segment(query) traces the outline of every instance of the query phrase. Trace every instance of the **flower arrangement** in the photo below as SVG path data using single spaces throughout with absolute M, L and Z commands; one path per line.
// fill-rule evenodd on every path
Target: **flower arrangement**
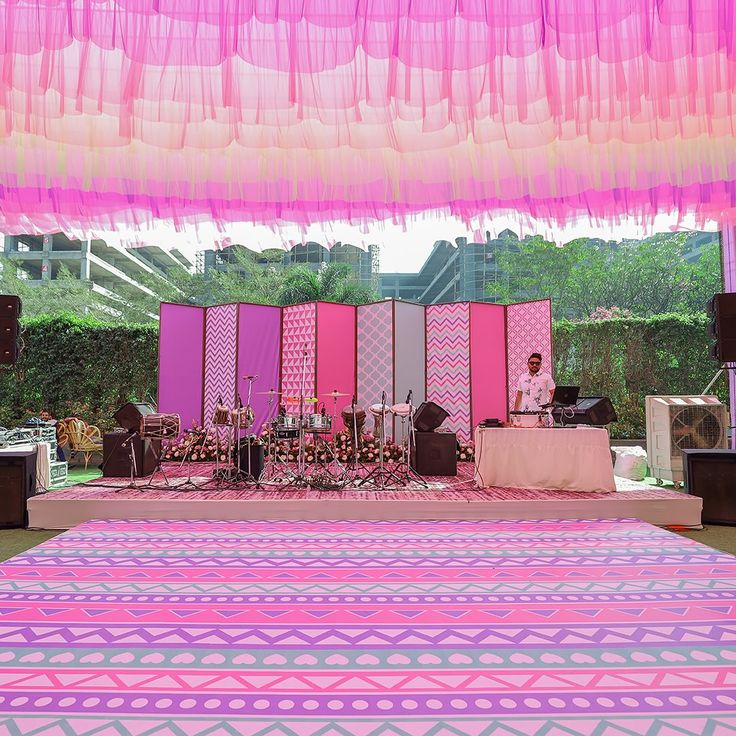
M 218 441 L 217 432 L 212 430 L 208 432 L 199 424 L 193 423 L 192 427 L 186 430 L 183 436 L 169 444 L 163 452 L 162 459 L 166 461 L 181 461 L 187 459 L 194 461 L 214 461 L 219 453 L 220 462 L 227 461 L 227 449 L 231 439 L 230 430 L 220 432 Z M 323 443 L 316 444 L 310 436 L 305 446 L 305 459 L 308 464 L 316 462 L 328 463 L 332 460 L 332 453 L 341 463 L 349 463 L 353 461 L 353 450 L 350 433 L 344 431 L 338 431 L 329 443 L 332 452 L 326 449 Z M 299 443 L 297 438 L 276 440 L 270 427 L 265 427 L 259 436 L 252 435 L 249 439 L 252 444 L 264 445 L 267 453 L 283 462 L 298 462 Z M 380 461 L 380 439 L 371 433 L 362 435 L 362 443 L 358 451 L 358 462 L 371 463 Z M 405 446 L 388 438 L 383 446 L 384 462 L 397 462 L 404 458 Z M 459 462 L 473 462 L 475 458 L 475 448 L 472 442 L 459 441 L 458 445 L 457 456 Z

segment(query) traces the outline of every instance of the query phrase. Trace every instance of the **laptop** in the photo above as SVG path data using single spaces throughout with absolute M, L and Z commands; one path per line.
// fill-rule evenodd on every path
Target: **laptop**
M 561 407 L 574 406 L 578 399 L 580 388 L 580 386 L 556 386 L 553 393 L 551 403 L 552 407 Z

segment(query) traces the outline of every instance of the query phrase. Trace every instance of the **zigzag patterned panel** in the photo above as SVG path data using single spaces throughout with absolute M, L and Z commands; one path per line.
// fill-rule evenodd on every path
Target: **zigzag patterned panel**
M 451 414 L 442 426 L 455 432 L 464 439 L 469 439 L 471 435 L 471 414 L 469 336 L 469 303 L 464 302 L 442 305 L 428 305 L 426 310 L 427 370 L 427 400 L 434 401 Z
M 282 343 L 281 390 L 286 395 L 298 396 L 302 385 L 302 372 L 305 346 L 307 351 L 304 387 L 305 395 L 312 396 L 316 390 L 316 303 L 308 303 L 284 307 L 282 322 Z M 298 413 L 300 407 L 291 405 L 286 408 L 292 413 Z
M 236 388 L 237 339 L 237 304 L 226 304 L 207 308 L 205 320 L 205 370 L 203 408 L 203 422 L 210 424 L 215 407 L 220 396 L 225 404 L 231 407 L 235 406 Z
M 509 406 L 513 407 L 519 377 L 527 368 L 527 361 L 531 353 L 538 352 L 543 355 L 543 369 L 553 374 L 553 365 L 551 323 L 551 300 L 539 300 L 537 301 L 508 305 L 506 309 L 507 331 L 507 366 L 508 370 Z
M 357 313 L 358 327 L 357 355 L 358 393 L 357 402 L 366 409 L 373 404 L 380 403 L 382 392 L 386 391 L 388 405 L 394 404 L 394 367 L 393 342 L 394 336 L 393 313 L 393 302 L 387 301 L 358 307 Z

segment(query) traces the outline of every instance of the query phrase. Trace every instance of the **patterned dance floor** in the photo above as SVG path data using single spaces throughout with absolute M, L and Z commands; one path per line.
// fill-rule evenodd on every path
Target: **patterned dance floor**
M 96 521 L 84 524 L 0 565 L 0 734 L 86 736 L 222 736 L 238 734 L 269 736 L 426 736 L 615 735 L 734 734 L 736 724 L 736 558 L 638 521 L 234 522 Z

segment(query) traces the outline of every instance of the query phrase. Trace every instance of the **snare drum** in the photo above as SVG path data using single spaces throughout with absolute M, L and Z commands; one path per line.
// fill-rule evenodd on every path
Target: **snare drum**
M 525 428 L 534 428 L 547 426 L 547 412 L 540 411 L 520 412 L 511 411 L 509 415 L 510 419 L 510 424 L 512 427 Z
M 280 415 L 272 421 L 272 427 L 274 434 L 277 439 L 289 439 L 296 438 L 299 434 L 299 430 L 298 417 L 294 415 Z
M 181 422 L 179 414 L 149 414 L 141 417 L 140 428 L 140 433 L 141 437 L 155 439 L 164 439 L 176 437 L 180 434 L 180 424 Z
M 306 429 L 311 432 L 331 432 L 331 418 L 329 415 L 317 414 L 311 414 L 306 417 Z
M 225 426 L 230 424 L 230 409 L 226 406 L 222 404 L 218 404 L 214 410 L 212 424 L 220 426 Z

